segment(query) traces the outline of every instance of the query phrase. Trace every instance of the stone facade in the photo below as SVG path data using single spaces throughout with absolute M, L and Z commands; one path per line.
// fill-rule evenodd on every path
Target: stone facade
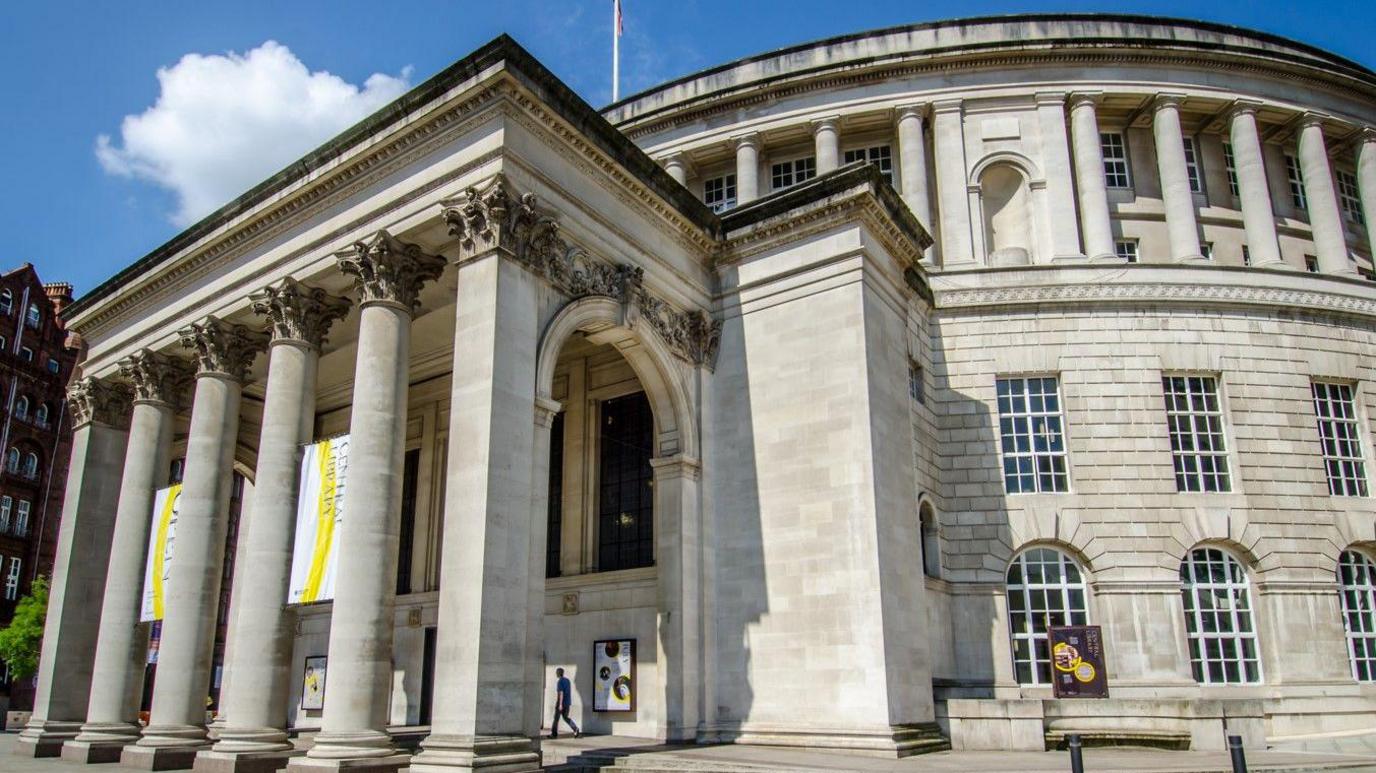
M 157 768 L 535 770 L 557 666 L 574 680 L 574 718 L 588 730 L 686 741 L 783 744 L 897 756 L 945 746 L 1036 748 L 1076 731 L 1102 740 L 1201 748 L 1361 727 L 1376 705 L 1360 615 L 1348 631 L 1342 607 L 1369 599 L 1376 519 L 1368 493 L 1374 291 L 1367 222 L 1376 216 L 1376 73 L 1300 44 L 1229 28 L 1122 17 L 1062 16 L 923 25 L 819 42 L 687 77 L 595 113 L 509 39 L 500 37 L 373 118 L 79 300 L 68 319 L 89 344 L 82 384 L 111 395 L 133 380 L 133 425 L 94 412 L 79 424 L 68 510 L 92 533 L 107 533 L 53 591 L 65 605 L 104 595 L 101 621 L 50 616 L 38 712 L 23 737 L 25 751 Z M 145 461 L 185 454 L 186 562 L 179 553 L 159 651 L 182 666 L 158 679 L 146 728 L 131 714 L 128 636 L 149 492 L 165 481 Z M 350 485 L 339 536 L 341 579 L 332 604 L 284 607 L 298 445 L 343 432 L 351 433 Z M 1106 703 L 1052 699 L 1045 622 L 1102 625 L 1111 698 Z M 237 543 L 219 718 L 204 717 L 231 469 L 250 471 L 257 496 Z M 635 711 L 594 712 L 594 641 L 636 640 Z M 197 371 L 190 405 L 148 399 L 136 364 L 177 356 Z M 307 657 L 329 659 L 325 709 L 303 708 L 301 679 Z M 52 681 L 82 651 L 96 653 L 92 679 Z M 430 727 L 414 754 L 404 748 L 406 725 Z

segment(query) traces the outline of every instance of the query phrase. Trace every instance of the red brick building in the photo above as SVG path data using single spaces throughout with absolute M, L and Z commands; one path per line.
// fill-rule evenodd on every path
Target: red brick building
M 42 284 L 31 263 L 0 275 L 0 626 L 8 625 L 18 599 L 27 594 L 33 578 L 52 572 L 72 437 L 64 393 L 78 356 L 78 342 L 65 331 L 58 314 L 72 299 L 72 286 L 67 284 Z M 7 702 L 11 710 L 29 709 L 32 702 L 32 680 L 11 681 L 0 665 L 0 702 Z

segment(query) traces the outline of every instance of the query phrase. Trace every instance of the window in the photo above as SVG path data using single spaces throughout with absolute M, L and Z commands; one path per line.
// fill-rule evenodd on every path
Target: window
M 11 290 L 7 288 L 0 291 L 0 313 L 7 315 L 13 314 L 13 295 Z
M 34 417 L 35 423 L 42 427 L 46 427 L 49 422 L 49 407 L 46 403 L 40 405 L 37 409 Z
M 1115 240 L 1115 254 L 1119 257 L 1124 259 L 1129 263 L 1137 263 L 1139 256 L 1138 248 L 1139 246 L 1138 240 L 1135 239 Z
M 1193 673 L 1197 682 L 1204 684 L 1239 684 L 1260 682 L 1261 676 L 1256 629 L 1250 599 L 1249 579 L 1242 565 L 1229 554 L 1218 548 L 1201 547 L 1191 551 L 1180 567 L 1181 590 Z
M 815 160 L 812 156 L 793 160 L 772 164 L 771 169 L 771 189 L 776 191 L 784 189 L 803 182 L 816 176 Z
M 55 358 L 49 356 L 47 363 L 47 369 L 49 373 L 55 375 L 59 374 L 60 368 L 60 362 Z M 0 339 L 0 348 L 3 348 L 3 339 Z
M 1322 451 L 1330 492 L 1334 496 L 1367 496 L 1367 486 L 1352 385 L 1314 380 L 1312 391 Z
M 1006 576 L 1009 622 L 1016 680 L 1021 684 L 1040 685 L 1051 684 L 1051 670 L 1047 629 L 1052 626 L 1088 624 L 1085 584 L 1078 566 L 1061 551 L 1050 548 L 1032 548 L 1020 554 L 1011 563 Z
M 1182 492 L 1227 492 L 1231 490 L 1222 415 L 1215 378 L 1207 376 L 1164 376 L 1162 380 L 1177 489 Z
M 398 559 L 397 570 L 396 595 L 404 595 L 414 591 L 412 576 L 416 523 L 416 513 L 420 452 L 419 448 L 406 450 L 404 454 L 401 499 Z
M 912 400 L 919 404 L 925 404 L 925 394 L 924 371 L 922 366 L 915 364 L 910 364 L 909 379 L 910 396 Z
M 554 415 L 550 430 L 549 450 L 547 520 L 545 578 L 560 577 L 562 526 L 563 465 L 565 436 L 564 423 L 564 412 Z
M 843 160 L 845 164 L 867 161 L 877 167 L 889 183 L 893 184 L 892 157 L 890 145 L 880 145 L 870 147 L 844 151 Z
M 1335 174 L 1339 198 L 1342 210 L 1349 220 L 1358 224 L 1364 224 L 1364 219 L 1361 207 L 1358 184 L 1354 175 L 1342 170 L 1336 170 Z
M 13 499 L 9 495 L 0 497 L 0 534 L 9 530 Z
M 1289 188 L 1293 207 L 1302 210 L 1307 210 L 1307 201 L 1305 193 L 1302 171 L 1295 156 L 1291 154 L 1285 154 L 1285 163 Z
M 40 326 L 42 317 L 40 309 L 36 303 L 30 303 L 28 307 L 25 322 L 28 327 L 36 329 Z
M 26 346 L 21 348 L 20 355 L 21 359 L 28 362 L 32 362 L 34 358 L 34 353 L 32 349 Z
M 12 448 L 7 452 L 6 459 L 6 468 L 8 472 L 17 473 L 19 469 L 20 457 L 20 453 L 17 448 Z
M 1353 676 L 1357 681 L 1366 682 L 1376 681 L 1376 565 L 1367 555 L 1351 550 L 1341 552 L 1337 572 L 1344 625 L 1348 644 Z
M 929 502 L 922 502 L 919 513 L 919 521 L 923 571 L 925 576 L 936 578 L 940 576 L 940 546 L 939 533 L 933 508 Z
M 709 179 L 704 182 L 704 203 L 711 207 L 714 212 L 720 213 L 733 208 L 737 205 L 736 174 L 727 174 L 722 176 Z
M 18 595 L 19 584 L 21 568 L 21 558 L 12 556 L 9 560 L 9 568 L 5 580 L 5 588 L 4 592 L 6 600 L 15 600 Z
M 31 479 L 38 477 L 38 470 L 39 460 L 37 454 L 33 452 L 29 452 L 24 455 L 23 462 L 23 475 Z
M 1241 249 L 1241 254 L 1244 267 L 1245 266 L 1251 266 L 1251 259 L 1250 252 L 1248 246 L 1244 245 Z
M 22 538 L 28 534 L 28 525 L 31 506 L 30 501 L 20 499 L 17 504 L 14 527 L 14 534 Z
M 1100 133 L 1101 149 L 1104 162 L 1106 185 L 1111 188 L 1130 188 L 1131 184 L 1124 135 L 1120 133 Z
M 1068 492 L 1068 476 L 1057 381 L 1055 377 L 997 379 L 997 391 L 1005 486 L 1007 493 Z
M 1182 137 L 1188 179 L 1191 192 L 1196 193 L 1203 193 L 1204 189 L 1198 161 L 1199 155 L 1197 141 L 1192 137 Z
M 14 409 L 14 413 L 15 417 L 22 420 L 27 419 L 29 410 L 30 402 L 28 396 L 20 396 L 16 401 Z
M 1201 254 L 1204 258 L 1212 260 L 1213 258 L 1213 242 L 1201 242 Z
M 1318 273 L 1319 269 L 1317 257 L 1313 255 L 1304 255 L 1305 270 L 1310 273 Z
M 639 393 L 608 400 L 601 404 L 601 423 L 598 537 L 598 569 L 603 572 L 654 565 L 652 468 L 650 464 L 653 448 L 653 416 L 646 394 Z
M 1240 193 L 1236 169 L 1235 159 L 1231 143 L 1223 142 L 1223 149 L 1225 166 L 1230 194 L 1235 197 L 1239 197 Z

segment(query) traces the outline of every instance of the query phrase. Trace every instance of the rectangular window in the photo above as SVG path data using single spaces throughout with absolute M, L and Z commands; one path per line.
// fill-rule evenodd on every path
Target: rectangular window
M 877 166 L 887 181 L 893 184 L 892 160 L 891 149 L 889 145 L 881 145 L 844 151 L 843 159 L 845 164 L 867 161 Z
M 771 190 L 778 191 L 806 181 L 816 176 L 815 157 L 806 157 L 772 164 L 771 169 Z
M 1215 378 L 1206 376 L 1163 376 L 1162 380 L 1177 490 L 1183 492 L 1227 492 L 1231 490 L 1222 415 Z
M 1201 242 L 1201 255 L 1208 259 L 1213 259 L 1213 242 Z
M 1111 188 L 1130 188 L 1131 184 L 1124 135 L 1120 133 L 1100 133 L 1101 148 L 1104 164 L 1106 185 Z
M 59 373 L 60 367 L 60 362 L 56 359 L 51 357 L 48 359 L 47 366 L 48 372 L 55 375 Z
M 912 400 L 919 404 L 925 404 L 925 395 L 924 372 L 922 367 L 911 363 L 909 376 L 910 396 Z
M 1067 463 L 1057 378 L 1053 376 L 1000 379 L 996 381 L 1005 486 L 1007 493 L 1068 492 Z
M 402 595 L 414 592 L 412 572 L 416 526 L 416 517 L 420 455 L 420 448 L 407 450 L 404 455 L 401 498 L 396 593 Z
M 1245 245 L 1241 247 L 1243 266 L 1251 266 L 1251 259 L 1250 252 L 1248 246 Z
M 1313 381 L 1312 392 L 1325 468 L 1331 495 L 1338 496 L 1367 496 L 1367 485 L 1352 384 Z
M 12 556 L 9 560 L 9 569 L 5 579 L 5 599 L 10 601 L 17 599 L 21 570 L 21 558 Z
M 1198 161 L 1199 153 L 1196 140 L 1192 137 L 1182 137 L 1190 190 L 1194 193 L 1204 193 L 1203 181 Z
M 1296 157 L 1291 154 L 1285 154 L 1285 164 L 1289 188 L 1293 206 L 1298 209 L 1307 210 L 1307 203 L 1302 172 Z
M 704 203 L 711 207 L 714 212 L 720 213 L 733 208 L 737 205 L 737 187 L 735 174 L 727 174 L 722 176 L 709 179 L 704 182 Z
M 560 412 L 554 416 L 551 426 L 547 492 L 547 539 L 545 563 L 545 578 L 560 577 L 562 526 L 563 464 L 564 453 L 565 427 L 564 413 Z
M 35 329 L 39 328 L 41 321 L 41 312 L 39 308 L 36 304 L 30 304 L 26 314 L 26 323 L 28 327 Z
M 21 347 L 20 356 L 23 361 L 32 362 L 34 358 L 34 353 L 32 349 L 28 347 Z
M 13 532 L 17 536 L 22 537 L 27 536 L 28 531 L 31 503 L 27 500 L 19 500 L 16 508 L 14 528 Z
M 1230 194 L 1235 197 L 1239 197 L 1240 193 L 1232 144 L 1224 141 L 1223 146 L 1224 159 Z
M 598 506 L 598 570 L 607 571 L 652 566 L 654 562 L 653 516 L 653 473 L 650 461 L 653 455 L 653 416 L 646 394 L 640 392 L 628 396 L 607 400 L 601 404 Z
M 8 532 L 10 524 L 10 520 L 13 500 L 10 496 L 6 495 L 0 498 L 0 533 Z
M 1313 255 L 1304 255 L 1305 268 L 1307 272 L 1314 273 L 1318 273 L 1319 269 L 1317 257 Z
M 1349 220 L 1358 224 L 1364 224 L 1364 219 L 1361 207 L 1358 184 L 1354 175 L 1338 169 L 1335 174 L 1340 203 L 1344 213 Z
M 1138 245 L 1138 240 L 1133 239 L 1115 241 L 1115 252 L 1116 256 L 1124 259 L 1129 263 L 1137 263 L 1139 258 Z

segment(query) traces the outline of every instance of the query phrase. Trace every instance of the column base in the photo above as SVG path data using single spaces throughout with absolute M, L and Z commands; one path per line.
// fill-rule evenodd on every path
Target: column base
M 123 750 L 119 761 L 122 766 L 151 771 L 192 769 L 198 752 L 206 750 L 207 746 L 152 746 L 128 745 Z
M 18 741 L 14 748 L 14 753 L 22 756 L 33 757 L 55 757 L 60 756 L 64 743 L 73 739 L 79 734 L 81 722 L 74 722 L 43 720 L 31 720 L 19 734 Z
M 349 773 L 393 773 L 411 764 L 412 760 L 411 754 L 395 753 L 387 756 L 356 758 L 314 758 L 306 756 L 291 757 L 286 766 L 287 773 L 323 773 L 347 771 Z
M 1125 264 L 1129 262 L 1127 258 L 1113 253 L 1105 253 L 1107 254 L 1096 255 L 1089 258 L 1089 263 L 1102 264 Z
M 1175 259 L 1175 263 L 1190 264 L 1208 264 L 1213 262 L 1211 258 L 1206 257 L 1201 254 L 1196 254 L 1194 255 L 1188 255 L 1179 257 Z
M 411 761 L 410 773 L 456 773 L 460 771 L 481 771 L 485 773 L 538 773 L 541 769 L 541 755 L 536 741 L 524 736 L 490 736 L 431 735 L 422 742 L 422 751 Z
M 64 761 L 83 763 L 87 764 L 120 762 L 123 750 L 129 745 L 135 742 L 138 738 L 126 739 L 88 740 L 75 739 L 66 742 L 61 749 L 61 756 Z
M 305 753 L 300 750 L 294 750 L 267 752 L 230 752 L 216 751 L 212 749 L 199 752 L 195 758 L 193 766 L 194 773 L 272 773 L 286 767 L 291 760 Z

